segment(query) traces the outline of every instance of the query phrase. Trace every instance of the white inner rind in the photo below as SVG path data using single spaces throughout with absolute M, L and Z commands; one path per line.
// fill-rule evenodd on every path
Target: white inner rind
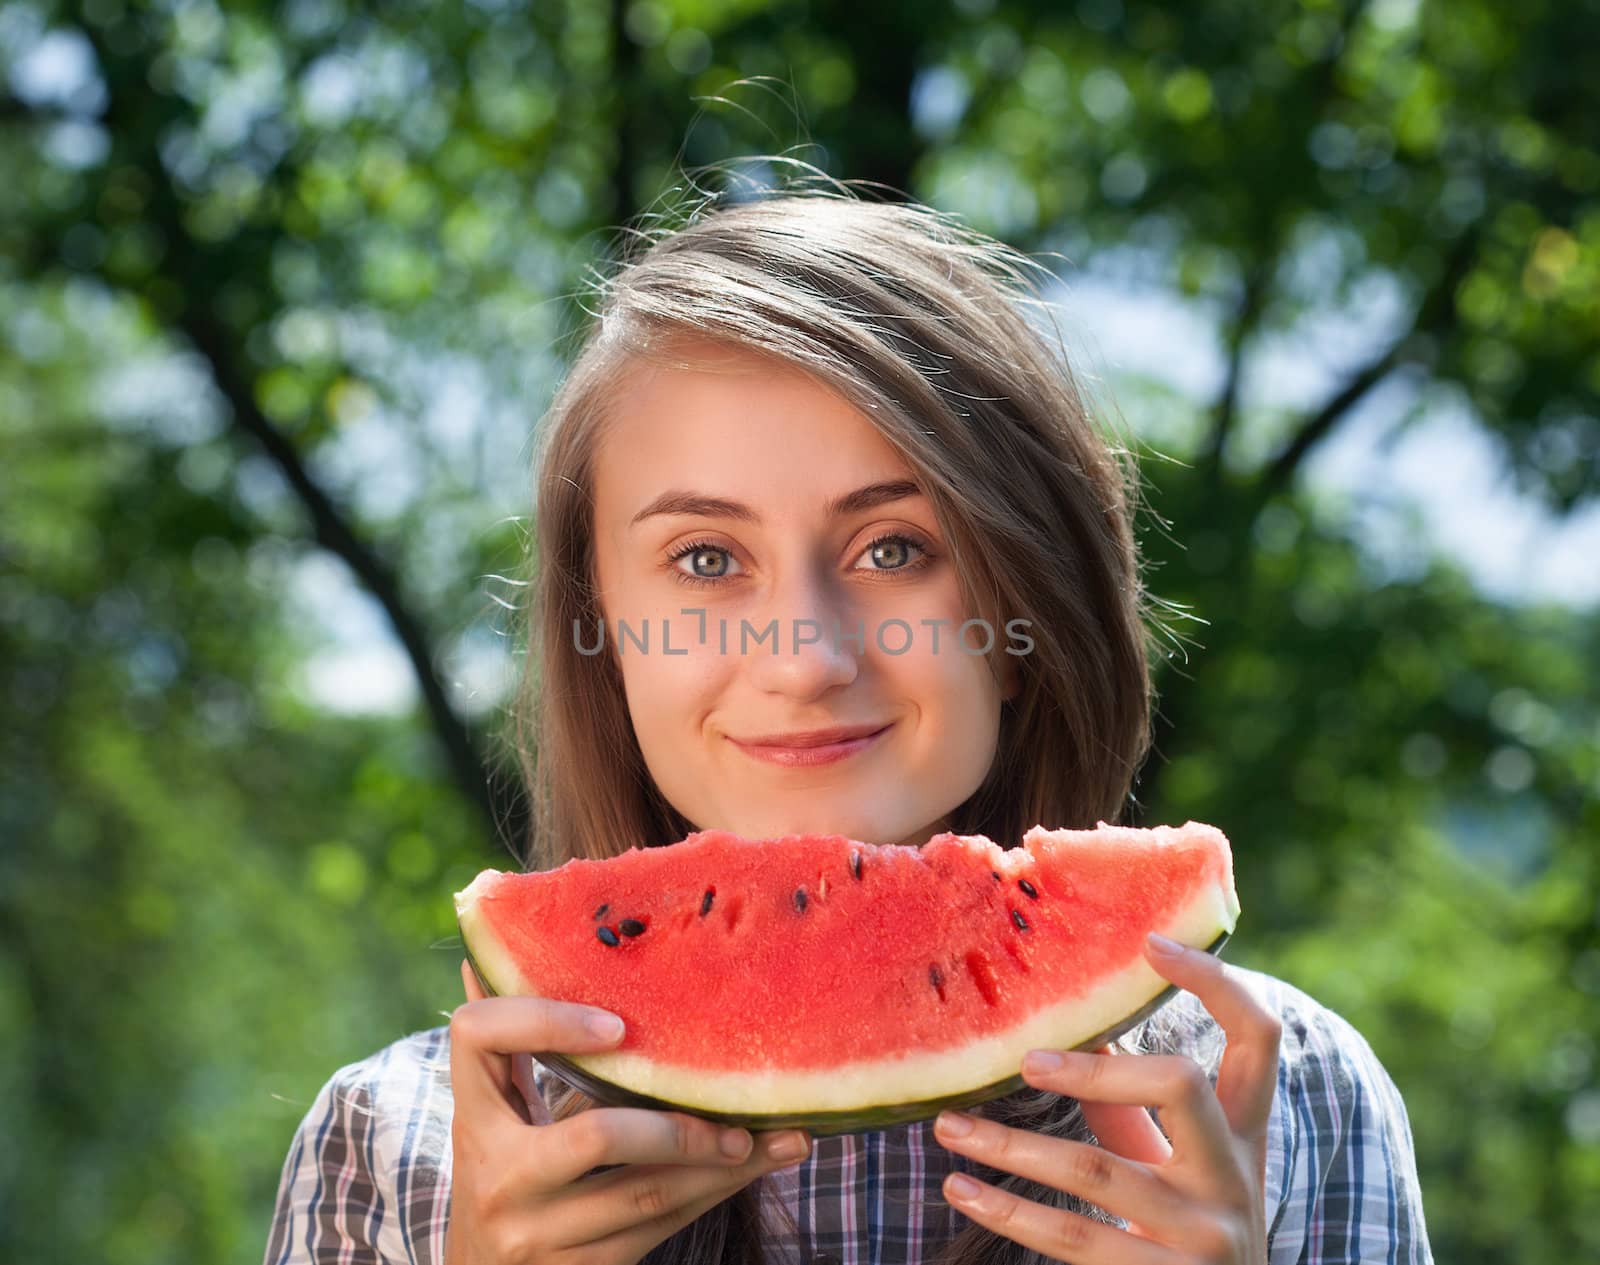
M 456 910 L 464 941 L 471 947 L 472 955 L 484 976 L 491 981 L 497 981 L 496 988 L 498 992 L 539 996 L 536 991 L 528 987 L 513 957 L 498 936 L 487 926 L 479 908 L 479 900 L 501 875 L 498 871 L 484 870 L 465 889 L 455 894 Z
M 1169 985 L 1140 955 L 1118 972 L 1099 980 L 1087 993 L 1042 1009 L 1008 1031 L 944 1051 L 841 1064 L 817 1071 L 774 1070 L 746 1071 L 669 1064 L 631 1051 L 567 1056 L 571 1062 L 623 1088 L 692 1109 L 749 1114 L 843 1111 L 950 1096 L 1017 1075 L 1025 1052 L 1035 1048 L 1071 1049 L 1136 1012 Z M 1167 924 L 1151 928 L 1179 942 L 1204 949 L 1224 931 L 1233 932 L 1239 910 L 1235 892 L 1220 885 L 1209 885 Z M 462 925 L 481 967 L 491 979 L 519 981 L 518 992 L 528 992 L 517 968 L 492 935 L 479 936 L 470 887 L 457 897 Z

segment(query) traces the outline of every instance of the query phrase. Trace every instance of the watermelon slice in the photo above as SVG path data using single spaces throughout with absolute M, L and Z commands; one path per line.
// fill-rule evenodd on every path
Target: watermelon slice
M 1214 827 L 1190 821 L 1181 827 L 1028 830 L 1019 849 L 1006 850 L 984 837 L 938 833 L 919 848 L 863 844 L 841 835 L 796 835 L 757 841 L 724 831 L 700 831 L 671 846 L 639 849 L 602 861 L 576 859 L 545 873 L 482 872 L 454 899 L 467 954 L 486 993 L 542 996 L 604 1007 L 625 1020 L 626 1036 L 615 1050 L 582 1056 L 542 1053 L 539 1060 L 601 1102 L 679 1110 L 756 1129 L 798 1126 L 824 1136 L 929 1118 L 946 1106 L 972 1105 L 1021 1088 L 1021 1059 L 1030 1048 L 1093 1048 L 1128 1030 L 1177 992 L 1143 960 L 1143 939 L 1149 930 L 1216 953 L 1234 930 L 1239 911 L 1227 838 Z

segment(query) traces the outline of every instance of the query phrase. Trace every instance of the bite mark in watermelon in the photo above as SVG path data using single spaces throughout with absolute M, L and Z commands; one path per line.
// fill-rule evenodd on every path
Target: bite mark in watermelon
M 487 993 L 542 996 L 603 1007 L 624 1019 L 627 1035 L 615 1050 L 589 1055 L 538 1054 L 540 1060 L 602 1102 L 680 1110 L 757 1129 L 803 1126 L 819 1136 L 929 1118 L 945 1107 L 975 1104 L 1021 1088 L 1021 1059 L 1030 1048 L 1091 1048 L 1121 1035 L 1176 992 L 1142 957 L 1149 930 L 1216 953 L 1234 930 L 1239 912 L 1228 841 L 1215 827 L 1190 821 L 1181 827 L 1028 830 L 1019 848 L 1006 850 L 983 836 L 936 835 L 919 848 L 867 845 L 840 835 L 796 835 L 757 841 L 723 831 L 701 831 L 678 843 L 528 874 L 486 870 L 454 898 L 467 954 Z

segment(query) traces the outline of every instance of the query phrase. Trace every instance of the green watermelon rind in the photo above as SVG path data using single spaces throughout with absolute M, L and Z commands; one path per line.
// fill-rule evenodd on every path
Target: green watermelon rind
M 985 1103 L 1025 1088 L 1026 1083 L 1020 1074 L 952 1095 L 842 1111 L 797 1112 L 761 1114 L 717 1112 L 644 1095 L 597 1076 L 556 1052 L 537 1053 L 538 1061 L 576 1089 L 592 1097 L 599 1105 L 633 1107 L 684 1113 L 726 1125 L 747 1128 L 754 1132 L 798 1128 L 818 1137 L 869 1131 L 931 1119 L 946 1109 L 960 1109 Z M 1112 1026 L 1080 1042 L 1074 1049 L 1094 1049 L 1114 1040 L 1151 1016 L 1182 990 L 1170 983 L 1142 1006 Z M 468 946 L 465 954 L 485 994 L 497 995 Z M 1219 956 L 1232 935 L 1224 929 L 1203 951 Z

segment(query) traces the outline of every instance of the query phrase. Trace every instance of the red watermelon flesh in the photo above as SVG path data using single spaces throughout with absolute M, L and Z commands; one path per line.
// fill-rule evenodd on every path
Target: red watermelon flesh
M 868 845 L 837 835 L 754 840 L 723 831 L 701 831 L 670 847 L 636 849 L 604 861 L 575 860 L 547 873 L 485 872 L 455 898 L 466 947 L 487 991 L 584 1002 L 616 1012 L 628 1027 L 623 1043 L 612 1053 L 541 1059 L 606 1102 L 643 1102 L 766 1127 L 799 1122 L 819 1133 L 924 1117 L 953 1102 L 976 1102 L 1018 1086 L 1022 1054 L 1035 1047 L 1069 1048 L 1105 1041 L 1141 1018 L 1173 991 L 1143 959 L 1144 936 L 1153 929 L 1200 948 L 1221 948 L 1239 914 L 1227 839 L 1213 827 L 1191 822 L 1177 828 L 1028 831 L 1020 848 L 1005 850 L 983 836 L 936 835 L 920 848 Z

